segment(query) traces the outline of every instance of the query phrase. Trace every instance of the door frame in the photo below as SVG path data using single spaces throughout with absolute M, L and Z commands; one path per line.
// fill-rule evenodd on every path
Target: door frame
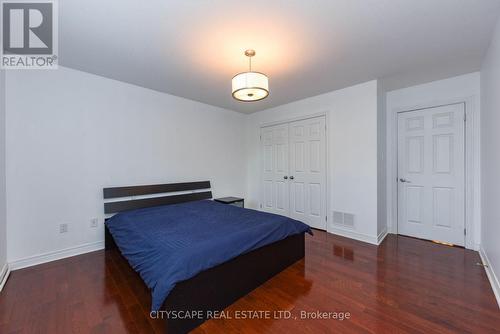
M 324 111 L 307 115 L 299 116 L 291 118 L 275 121 L 261 123 L 259 127 L 259 167 L 259 210 L 262 209 L 263 192 L 262 185 L 262 166 L 263 160 L 261 146 L 261 139 L 262 129 L 268 127 L 314 118 L 321 117 L 325 117 L 325 161 L 326 165 L 325 176 L 325 193 L 326 225 L 325 231 L 329 231 L 329 225 L 331 221 L 330 212 L 330 181 L 329 168 L 330 164 L 329 153 L 329 140 L 330 142 L 329 133 L 329 115 L 328 111 Z
M 479 141 L 480 139 L 479 116 L 474 103 L 475 96 L 468 97 L 434 101 L 413 106 L 397 107 L 390 110 L 387 119 L 387 192 L 388 230 L 394 234 L 398 234 L 398 159 L 397 151 L 398 143 L 398 114 L 403 112 L 416 111 L 430 108 L 463 103 L 465 112 L 465 178 L 464 183 L 465 189 L 465 226 L 466 232 L 464 246 L 468 249 L 479 250 L 479 244 L 478 238 L 480 233 L 478 229 L 480 226 L 480 166 L 480 150 Z

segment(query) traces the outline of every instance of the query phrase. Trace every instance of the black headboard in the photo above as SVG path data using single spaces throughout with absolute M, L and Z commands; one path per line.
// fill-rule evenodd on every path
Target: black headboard
M 118 187 L 103 188 L 103 195 L 104 199 L 113 199 L 126 197 L 152 195 L 157 194 L 166 194 L 175 192 L 196 191 L 196 192 L 174 195 L 137 199 L 127 199 L 122 201 L 104 202 L 104 214 L 110 214 L 130 210 L 150 207 L 194 201 L 198 200 L 211 199 L 212 197 L 210 181 L 198 181 L 196 182 L 175 183 L 167 184 L 145 185 Z M 207 191 L 199 191 L 201 190 L 209 190 Z

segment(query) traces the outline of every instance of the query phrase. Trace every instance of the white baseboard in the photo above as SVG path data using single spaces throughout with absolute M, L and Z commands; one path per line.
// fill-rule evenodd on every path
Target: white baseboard
M 479 251 L 481 259 L 483 263 L 484 264 L 488 266 L 485 269 L 486 273 L 489 280 L 495 296 L 500 309 L 500 284 L 498 278 L 495 273 L 494 269 L 491 264 L 491 263 L 488 258 L 487 254 L 482 246 L 480 246 L 480 251 Z
M 388 235 L 388 231 L 386 226 L 378 235 L 377 238 L 377 245 L 380 245 L 386 237 Z
M 60 250 L 37 255 L 24 258 L 16 260 L 9 262 L 9 267 L 11 271 L 24 268 L 40 264 L 57 260 L 82 254 L 103 249 L 104 249 L 104 241 L 98 241 L 94 242 L 85 244 Z
M 9 263 L 5 263 L 3 267 L 1 268 L 0 273 L 0 292 L 1 292 L 9 276 L 10 272 L 10 268 L 8 264 Z
M 333 226 L 329 227 L 328 232 L 334 234 L 349 238 L 368 243 L 376 245 L 378 245 L 378 238 L 379 237 L 375 236 L 368 235 L 351 230 L 344 229 Z

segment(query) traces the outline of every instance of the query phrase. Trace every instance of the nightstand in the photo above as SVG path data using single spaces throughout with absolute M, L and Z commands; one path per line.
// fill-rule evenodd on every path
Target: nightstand
M 225 197 L 223 198 L 219 198 L 213 199 L 217 202 L 225 204 L 233 205 L 239 207 L 244 208 L 244 200 L 243 198 L 231 197 Z

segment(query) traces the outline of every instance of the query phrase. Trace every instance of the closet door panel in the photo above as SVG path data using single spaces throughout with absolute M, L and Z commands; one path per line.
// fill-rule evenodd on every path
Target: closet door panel
M 290 173 L 289 177 L 290 189 L 290 217 L 301 221 L 315 228 L 326 229 L 326 148 L 325 117 L 318 117 L 289 123 L 290 163 Z
M 288 216 L 289 210 L 289 185 L 287 181 L 289 170 L 289 147 L 288 143 L 289 139 L 288 128 L 288 124 L 276 125 L 278 126 L 266 127 L 261 129 L 261 150 L 262 160 L 261 169 L 262 183 L 261 205 L 263 210 L 269 212 Z

